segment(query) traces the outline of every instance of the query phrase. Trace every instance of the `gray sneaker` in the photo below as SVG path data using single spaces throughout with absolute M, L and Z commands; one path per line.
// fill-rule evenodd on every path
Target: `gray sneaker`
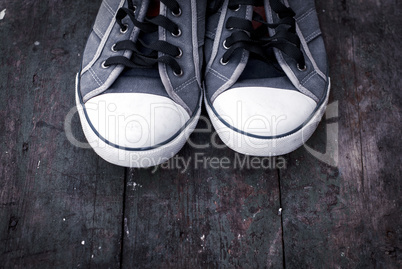
M 234 150 L 243 154 L 259 156 L 274 156 L 288 153 L 301 146 L 314 132 L 325 110 L 328 100 L 330 86 L 325 49 L 313 0 L 218 0 L 210 2 L 205 45 L 207 64 L 205 72 L 205 101 L 208 113 L 217 132 L 224 143 Z
M 159 164 L 173 156 L 180 150 L 195 127 L 199 118 L 202 98 L 201 83 L 201 67 L 203 63 L 203 46 L 204 40 L 206 0 L 162 0 L 158 1 L 144 0 L 103 0 L 83 54 L 82 67 L 76 79 L 76 100 L 83 130 L 88 141 L 98 155 L 112 164 L 128 167 L 147 167 Z

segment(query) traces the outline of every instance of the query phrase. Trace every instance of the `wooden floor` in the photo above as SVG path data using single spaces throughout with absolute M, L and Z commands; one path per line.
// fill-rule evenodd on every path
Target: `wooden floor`
M 211 145 L 216 138 L 208 120 L 202 119 L 191 139 L 193 143 L 207 145 L 201 150 L 187 144 L 174 160 L 191 160 L 188 169 L 178 168 L 173 161 L 156 169 L 125 169 L 106 163 L 90 149 L 72 146 L 71 138 L 85 143 L 78 116 L 74 112 L 74 78 L 80 67 L 81 54 L 101 1 L 26 0 L 22 1 L 0 0 L 0 11 L 7 9 L 0 23 L 0 268 L 388 268 L 402 268 L 401 139 L 401 78 L 402 8 L 399 0 L 316 0 L 329 57 L 332 86 L 329 109 L 323 121 L 307 145 L 290 154 L 273 159 L 247 159 L 224 147 L 219 149 Z M 225 169 L 214 168 L 216 160 L 229 160 L 229 167 Z

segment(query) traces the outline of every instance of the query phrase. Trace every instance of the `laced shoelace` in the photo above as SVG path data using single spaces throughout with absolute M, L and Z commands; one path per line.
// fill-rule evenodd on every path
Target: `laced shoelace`
M 176 60 L 181 57 L 183 53 L 180 48 L 162 40 L 157 40 L 152 43 L 147 43 L 139 37 L 136 42 L 128 40 L 119 41 L 113 45 L 112 50 L 115 52 L 123 50 L 128 50 L 132 51 L 132 55 L 130 59 L 123 56 L 112 56 L 102 63 L 103 68 L 107 68 L 113 65 L 122 65 L 129 68 L 149 68 L 160 62 L 166 64 L 171 67 L 175 75 L 179 76 L 183 75 L 183 71 Z M 136 28 L 137 26 L 143 34 L 151 34 L 157 32 L 159 26 L 164 28 L 171 33 L 173 37 L 178 37 L 181 35 L 181 31 L 178 25 L 163 15 L 158 15 L 151 18 L 146 17 L 143 22 L 138 21 L 135 16 L 136 6 L 134 5 L 132 0 L 128 0 L 128 8 L 121 7 L 116 14 L 116 21 L 120 28 L 120 33 L 125 34 L 128 30 L 128 25 L 124 24 L 122 20 L 128 16 Z M 180 16 L 182 12 L 179 5 L 176 0 L 160 0 L 172 13 L 176 17 Z M 158 56 L 160 51 L 165 55 Z
M 257 28 L 253 28 L 253 22 L 242 18 L 234 17 L 229 17 L 225 27 L 234 32 L 222 43 L 226 51 L 220 61 L 224 66 L 228 63 L 232 55 L 239 49 L 244 49 L 250 52 L 256 58 L 270 63 L 274 62 L 272 50 L 275 47 L 296 61 L 297 67 L 301 71 L 306 70 L 306 65 L 304 57 L 300 47 L 301 42 L 296 32 L 296 22 L 294 18 L 295 13 L 291 8 L 287 7 L 278 0 L 270 0 L 270 5 L 273 11 L 278 15 L 279 19 L 278 23 L 272 24 L 266 22 L 261 15 L 253 11 L 253 16 L 252 20 L 260 24 Z M 264 7 L 264 0 L 229 0 L 228 8 L 234 11 L 238 11 L 241 5 L 251 5 L 255 7 Z M 224 0 L 215 0 L 208 12 L 211 14 L 217 12 L 223 4 Z M 275 34 L 269 38 L 268 28 L 275 29 Z

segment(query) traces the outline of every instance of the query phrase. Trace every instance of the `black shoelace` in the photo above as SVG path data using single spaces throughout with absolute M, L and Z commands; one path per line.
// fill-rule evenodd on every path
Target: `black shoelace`
M 223 65 L 227 64 L 233 54 L 240 49 L 244 49 L 248 51 L 256 58 L 270 63 L 274 62 L 272 50 L 276 48 L 295 60 L 299 70 L 306 70 L 305 60 L 300 48 L 300 40 L 296 32 L 296 22 L 294 18 L 295 13 L 291 8 L 287 7 L 278 0 L 270 0 L 270 5 L 272 9 L 279 17 L 279 22 L 274 24 L 267 23 L 262 16 L 254 11 L 252 20 L 260 24 L 257 28 L 253 27 L 252 21 L 235 17 L 229 17 L 225 27 L 234 32 L 224 41 L 223 45 L 227 50 L 220 61 Z M 264 0 L 229 0 L 228 8 L 237 12 L 241 5 L 251 5 L 257 7 L 264 6 Z M 208 13 L 216 13 L 223 4 L 224 0 L 215 0 Z M 268 28 L 275 29 L 275 35 L 269 37 L 268 32 Z
M 176 76 L 181 76 L 183 71 L 175 59 L 179 58 L 183 55 L 181 49 L 163 40 L 157 40 L 150 44 L 147 43 L 139 37 L 136 43 L 130 40 L 120 41 L 113 45 L 112 51 L 129 50 L 133 51 L 130 59 L 123 56 L 113 56 L 107 59 L 102 65 L 106 68 L 112 65 L 122 65 L 129 68 L 149 68 L 160 62 L 170 66 Z M 135 17 L 136 8 L 133 4 L 132 0 L 128 0 L 128 8 L 120 8 L 116 15 L 116 22 L 119 24 L 121 33 L 127 32 L 128 26 L 121 21 L 127 16 L 128 16 L 133 23 L 135 27 L 137 27 L 145 34 L 151 34 L 157 32 L 159 26 L 164 28 L 174 36 L 177 37 L 181 35 L 181 31 L 177 24 L 161 14 L 151 18 L 146 17 L 143 22 L 139 22 Z M 176 0 L 160 0 L 172 13 L 175 16 L 181 16 L 181 10 L 179 5 Z M 158 56 L 158 52 L 162 52 L 164 56 Z

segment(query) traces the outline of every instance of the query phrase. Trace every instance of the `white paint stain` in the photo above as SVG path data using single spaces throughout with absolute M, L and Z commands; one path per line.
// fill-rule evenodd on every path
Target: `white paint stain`
M 4 18 L 6 14 L 6 9 L 5 9 L 1 11 L 0 14 L 0 20 L 4 19 Z
M 40 167 L 41 161 L 39 160 L 37 165 L 37 169 L 41 168 Z
M 135 182 L 128 182 L 127 185 L 133 188 L 131 189 L 134 191 L 138 188 L 142 188 L 142 185 L 138 184 Z
M 35 41 L 34 44 L 35 46 L 39 46 L 40 44 L 40 42 L 39 41 Z
M 124 218 L 124 227 L 126 231 L 127 237 L 130 233 L 128 227 L 127 221 L 128 222 L 127 218 Z
M 202 235 L 200 238 L 202 242 L 201 244 L 202 250 L 197 251 L 200 253 L 202 253 L 205 249 L 205 245 L 206 247 L 205 240 L 205 235 Z
M 64 219 L 63 217 L 63 221 L 66 221 L 65 217 Z
M 81 245 L 85 245 L 85 241 L 83 241 L 85 240 L 81 241 Z

